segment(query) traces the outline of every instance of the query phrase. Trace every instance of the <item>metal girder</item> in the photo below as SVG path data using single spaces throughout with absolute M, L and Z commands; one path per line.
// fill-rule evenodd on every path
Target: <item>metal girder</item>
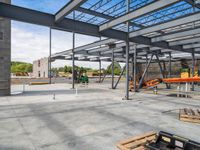
M 194 37 L 196 38 L 184 39 L 186 40 L 181 40 L 170 42 L 169 43 L 170 46 L 181 45 L 193 43 L 200 42 L 200 37 Z
M 160 36 L 151 38 L 151 42 L 156 42 L 168 40 L 179 38 L 188 36 L 195 35 L 200 33 L 200 29 L 199 27 L 194 29 L 189 29 L 181 31 L 175 32 Z
M 200 48 L 200 43 L 196 43 L 197 44 L 184 45 L 183 46 L 184 49 L 199 48 Z M 200 40 L 198 41 L 200 42 Z
M 99 27 L 96 25 L 94 25 L 66 18 L 62 19 L 64 20 L 58 23 L 55 23 L 55 19 L 54 15 L 37 11 L 24 8 L 7 4 L 3 3 L 0 3 L 0 16 L 14 20 L 40 25 L 45 26 L 51 27 L 53 29 L 58 29 L 60 30 L 74 32 L 82 34 L 94 36 L 98 37 L 103 36 L 111 38 L 125 41 L 127 39 L 127 35 L 126 32 L 119 31 L 117 30 L 109 29 L 101 33 L 99 31 Z M 181 47 L 170 47 L 167 42 L 163 43 L 163 42 L 154 43 L 152 44 L 150 39 L 145 37 L 140 36 L 136 38 L 130 38 L 130 42 L 141 44 L 154 46 L 166 49 L 170 49 L 175 50 L 182 51 Z
M 183 0 L 186 2 L 190 4 L 195 7 L 196 7 L 200 9 L 200 4 L 196 4 L 195 0 Z
M 191 53 L 190 50 L 185 50 L 181 47 L 183 46 L 169 46 L 168 42 L 165 41 L 155 42 L 154 43 L 150 41 L 152 40 L 146 37 L 140 36 L 137 37 L 134 37 L 130 38 L 130 41 L 140 44 L 143 44 L 151 46 L 156 47 L 163 49 L 168 49 L 178 51 Z
M 151 62 L 153 58 L 154 54 L 151 54 L 151 56 L 147 64 L 145 69 L 139 82 L 139 86 L 137 87 L 141 88 L 142 86 L 143 81 L 145 77 L 146 73 L 147 72 Z
M 74 49 L 74 52 L 77 53 L 80 51 L 83 51 L 83 49 L 86 53 L 84 54 L 87 54 L 87 52 L 86 49 L 91 49 L 90 51 L 92 51 L 92 49 L 91 48 L 97 47 L 103 45 L 110 43 L 116 42 L 119 40 L 113 39 L 106 39 L 104 40 L 103 40 L 95 42 L 82 46 L 78 47 Z M 60 55 L 64 55 L 69 53 L 73 50 L 65 50 L 67 51 L 63 51 L 55 54 L 52 56 Z
M 72 0 L 60 10 L 55 14 L 55 22 L 58 22 L 64 19 L 66 15 L 67 15 L 73 11 L 75 9 L 85 2 L 87 0 Z
M 126 64 L 122 69 L 117 81 L 114 86 L 114 89 L 116 89 L 120 80 L 121 80 L 122 75 L 123 75 L 126 68 Z
M 191 15 L 191 14 L 184 17 L 178 18 L 180 19 L 176 19 L 163 23 L 162 23 L 148 27 L 140 30 L 134 31 L 129 34 L 129 37 L 134 37 L 150 33 L 162 30 L 169 28 L 170 28 L 181 25 L 193 22 L 198 21 L 200 20 L 200 12 L 196 12 L 198 13 L 195 13 Z
M 100 13 L 99 12 L 88 9 L 82 8 L 83 7 L 80 7 L 76 8 L 76 10 L 81 12 L 84 13 L 88 14 L 102 18 L 109 20 L 112 20 L 116 18 L 112 16 L 106 14 Z M 145 27 L 141 25 L 134 22 L 130 22 L 130 25 L 133 26 L 141 28 Z
M 55 24 L 55 19 L 54 15 L 33 10 L 16 6 L 0 2 L 0 16 L 3 17 L 14 20 L 34 24 L 50 27 L 53 29 L 55 29 L 72 32 L 74 31 L 74 32 L 87 35 L 94 36 L 98 37 L 103 36 L 115 39 L 121 40 L 125 40 L 126 38 L 127 37 L 125 32 L 114 30 L 108 30 L 103 33 L 100 33 L 99 31 L 99 27 L 96 25 L 94 25 L 71 19 L 65 18 L 64 18 L 62 22 L 56 23 Z
M 174 4 L 180 1 L 181 0 L 158 0 L 156 1 L 151 3 L 147 5 L 136 10 L 134 10 L 124 15 L 119 17 L 104 24 L 99 27 L 99 31 L 103 31 L 113 27 L 120 24 L 128 21 L 142 16 L 159 10 Z

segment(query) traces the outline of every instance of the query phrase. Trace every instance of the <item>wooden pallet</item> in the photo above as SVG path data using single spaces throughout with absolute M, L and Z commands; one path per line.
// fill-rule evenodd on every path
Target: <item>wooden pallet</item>
M 157 135 L 155 132 L 148 132 L 148 133 L 138 136 L 124 140 L 118 143 L 117 146 L 120 150 L 146 150 L 145 145 L 152 142 L 155 142 Z
M 198 109 L 196 110 L 184 108 L 185 109 L 180 109 L 179 118 L 181 121 L 189 122 L 196 123 L 200 123 L 200 110 Z

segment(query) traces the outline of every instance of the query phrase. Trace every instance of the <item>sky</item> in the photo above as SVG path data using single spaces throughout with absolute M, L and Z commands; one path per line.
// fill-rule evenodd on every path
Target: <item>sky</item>
M 49 28 L 47 27 L 30 24 L 14 21 L 12 21 L 11 26 L 11 43 L 12 57 L 12 61 L 20 61 L 32 63 L 35 60 L 39 59 L 43 57 L 49 57 Z M 15 5 L 33 9 L 40 11 L 54 14 L 68 2 L 68 0 L 12 0 L 12 4 Z M 52 30 L 52 53 L 54 53 L 70 49 L 72 48 L 72 33 L 55 30 Z M 76 44 L 75 42 L 76 47 L 79 46 L 91 43 L 100 39 L 99 38 L 77 34 L 76 35 Z M 82 62 L 76 61 L 76 65 L 80 66 L 93 68 L 98 69 L 99 67 L 97 62 Z M 57 60 L 51 65 L 54 67 L 61 67 L 65 65 L 71 65 L 72 63 L 71 61 L 63 60 Z M 102 62 L 102 67 L 105 68 L 111 63 L 108 62 Z

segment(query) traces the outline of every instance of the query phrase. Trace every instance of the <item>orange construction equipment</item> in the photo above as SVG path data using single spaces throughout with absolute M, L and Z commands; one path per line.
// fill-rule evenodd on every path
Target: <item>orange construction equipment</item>
M 149 80 L 143 83 L 143 87 L 146 88 L 150 87 L 154 87 L 162 82 L 162 79 L 158 78 L 157 79 Z
M 162 79 L 163 82 L 168 83 L 180 83 L 193 82 L 200 82 L 200 77 L 190 77 L 188 78 L 168 78 Z

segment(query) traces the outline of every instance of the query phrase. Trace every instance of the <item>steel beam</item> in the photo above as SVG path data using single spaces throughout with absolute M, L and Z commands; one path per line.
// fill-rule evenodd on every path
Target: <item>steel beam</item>
M 136 10 L 134 10 L 124 15 L 119 17 L 104 24 L 99 27 L 99 31 L 103 31 L 113 27 L 120 24 L 134 19 L 145 15 L 150 13 L 153 12 L 157 11 L 174 4 L 180 1 L 181 0 L 159 0 L 154 2 L 153 2 L 143 7 Z
M 116 18 L 112 16 L 106 14 L 100 13 L 99 12 L 88 9 L 82 8 L 83 7 L 78 7 L 76 10 L 81 12 L 84 13 L 88 14 L 102 18 L 109 20 L 112 20 Z M 133 26 L 141 28 L 145 27 L 141 25 L 134 22 L 130 22 L 130 25 Z
M 181 25 L 193 22 L 198 21 L 200 20 L 200 12 L 196 12 L 198 13 L 190 14 L 189 15 L 179 18 L 177 18 L 173 20 L 167 21 L 169 22 L 162 23 L 148 27 L 140 30 L 134 31 L 129 34 L 129 37 L 134 37 L 147 34 L 150 33 L 163 30 L 169 28 L 170 28 Z
M 118 79 L 115 85 L 114 84 L 114 89 L 116 89 L 120 80 L 121 80 L 122 75 L 123 75 L 126 68 L 126 65 L 125 65 L 122 70 Z
M 151 54 L 151 56 L 144 71 L 141 78 L 139 82 L 139 88 L 143 87 L 142 86 L 143 81 L 145 77 L 147 71 L 149 67 L 151 62 L 154 55 L 155 54 Z M 134 88 L 135 88 L 135 87 L 134 86 Z
M 183 45 L 183 48 L 186 49 L 196 48 L 200 48 L 200 43 L 197 43 L 195 44 Z
M 191 38 L 182 40 L 172 41 L 174 42 L 169 42 L 169 46 L 182 45 L 193 43 L 196 43 L 200 41 L 200 39 L 199 41 L 200 37 L 193 37 L 195 38 Z
M 75 9 L 85 2 L 87 0 L 71 0 L 70 2 L 55 14 L 55 22 L 58 22 L 64 19 L 66 15 L 67 15 L 73 11 Z
M 65 18 L 60 22 L 59 23 L 55 23 L 55 19 L 54 15 L 33 10 L 16 6 L 3 3 L 0 2 L 0 16 L 3 17 L 13 20 L 20 21 L 28 23 L 40 25 L 50 27 L 53 29 L 56 29 L 71 32 L 75 31 L 74 32 L 87 35 L 94 36 L 98 37 L 103 36 L 115 39 L 124 40 L 126 40 L 126 33 L 121 31 L 113 30 L 108 30 L 103 33 L 100 33 L 99 31 L 99 27 L 96 25 L 94 25 L 71 19 Z M 73 25 L 75 24 L 76 26 Z
M 198 0 L 184 0 L 186 2 L 199 9 L 200 9 L 200 4 L 196 4 L 196 2 L 194 2 Z
M 189 29 L 182 31 L 175 32 L 160 36 L 152 38 L 151 41 L 154 42 L 158 42 L 168 40 L 179 38 L 183 37 L 188 36 L 199 34 L 200 34 L 200 28 L 195 28 L 197 29 Z
M 95 50 L 90 48 L 98 47 L 100 48 L 98 49 L 100 49 L 104 48 L 100 46 L 110 43 L 116 42 L 119 40 L 113 39 L 104 39 L 106 40 L 102 40 L 91 43 L 83 46 L 77 47 L 74 49 L 74 52 L 77 53 L 84 50 L 86 53 L 86 54 L 90 51 L 88 50 L 88 52 L 86 51 L 87 49 L 91 49 L 90 52 L 94 51 Z M 72 49 L 70 50 L 68 50 L 57 53 L 52 56 L 52 57 L 56 57 L 58 55 L 63 55 L 71 53 Z M 97 49 L 99 48 L 95 48 Z M 96 50 L 95 52 L 97 52 Z

